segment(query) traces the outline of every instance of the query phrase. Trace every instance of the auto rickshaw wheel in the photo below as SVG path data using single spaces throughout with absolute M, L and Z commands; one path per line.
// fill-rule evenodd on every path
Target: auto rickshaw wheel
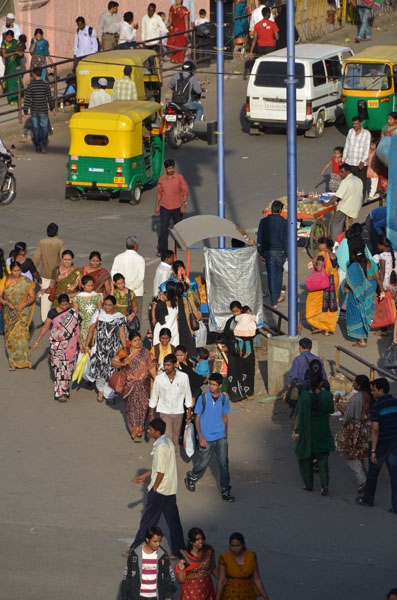
M 136 205 L 140 203 L 142 195 L 142 188 L 141 184 L 137 183 L 136 183 L 129 193 L 129 196 L 128 200 L 131 205 Z

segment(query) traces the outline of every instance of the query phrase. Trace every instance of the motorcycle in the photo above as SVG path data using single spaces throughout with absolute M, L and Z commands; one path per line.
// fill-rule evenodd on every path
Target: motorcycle
M 7 205 L 12 203 L 16 196 L 16 182 L 15 177 L 12 171 L 15 166 L 12 162 L 12 157 L 9 155 L 1 153 L 0 156 L 0 160 L 5 164 L 7 168 L 7 172 L 3 186 L 0 190 L 0 205 Z
M 167 123 L 167 132 L 166 134 L 169 145 L 173 148 L 178 149 L 184 143 L 195 138 L 197 134 L 203 131 L 206 131 L 207 126 L 205 122 L 201 121 L 195 121 L 196 111 L 188 108 L 186 106 L 173 102 L 171 102 L 166 106 L 164 115 Z

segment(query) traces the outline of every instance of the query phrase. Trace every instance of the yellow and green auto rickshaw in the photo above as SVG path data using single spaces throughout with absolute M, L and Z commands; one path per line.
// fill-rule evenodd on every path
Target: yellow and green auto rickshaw
M 121 201 L 127 201 L 131 204 L 139 204 L 144 186 L 154 184 L 160 176 L 164 157 L 164 121 L 161 115 L 161 105 L 154 101 L 137 101 L 118 101 L 106 104 L 74 114 L 69 123 L 71 140 L 69 154 L 68 176 L 65 193 L 65 199 L 79 199 L 83 196 L 88 198 L 105 199 L 118 195 Z
M 103 76 L 107 81 L 107 92 L 112 95 L 115 81 L 123 76 L 124 67 L 130 65 L 132 69 L 131 79 L 135 82 L 137 91 L 138 100 L 153 100 L 160 103 L 162 82 L 158 59 L 156 53 L 152 50 L 128 49 L 130 50 L 116 50 L 105 52 L 101 52 L 89 55 L 79 61 L 76 70 L 77 91 L 76 96 L 76 109 L 81 110 L 88 107 L 90 97 L 92 92 L 98 88 L 98 80 Z
M 372 46 L 344 61 L 342 88 L 342 97 L 346 121 L 350 127 L 352 118 L 357 115 L 363 119 L 363 126 L 371 130 L 380 130 L 387 122 L 387 115 L 391 112 L 396 110 L 397 98 L 397 46 Z

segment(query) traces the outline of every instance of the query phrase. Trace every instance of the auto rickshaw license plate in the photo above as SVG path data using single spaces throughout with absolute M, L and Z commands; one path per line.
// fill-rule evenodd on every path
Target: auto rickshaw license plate
M 378 108 L 379 106 L 379 100 L 375 99 L 377 100 L 368 100 L 367 102 L 368 108 Z
M 125 178 L 123 177 L 114 177 L 114 183 L 125 183 Z

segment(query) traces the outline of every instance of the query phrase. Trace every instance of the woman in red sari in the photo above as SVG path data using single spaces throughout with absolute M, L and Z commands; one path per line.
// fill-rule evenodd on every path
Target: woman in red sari
M 215 593 L 211 575 L 218 578 L 218 572 L 215 561 L 215 554 L 213 548 L 205 543 L 205 536 L 203 531 L 199 527 L 194 527 L 188 531 L 188 542 L 187 546 L 188 550 L 184 552 L 189 563 L 182 559 L 177 563 L 175 573 L 181 586 L 181 593 L 178 600 L 215 600 Z
M 183 6 L 183 0 L 175 0 L 175 5 L 170 6 L 169 19 L 169 25 L 170 33 L 173 34 L 184 31 L 189 30 L 189 23 L 190 13 L 188 9 Z M 183 63 L 185 59 L 185 53 L 188 41 L 188 34 L 183 34 L 170 37 L 169 38 L 168 48 L 173 51 L 171 62 L 176 63 Z
M 89 265 L 83 267 L 83 271 L 81 277 L 85 275 L 90 275 L 94 280 L 94 287 L 93 291 L 98 293 L 102 293 L 104 297 L 112 293 L 111 288 L 111 275 L 106 269 L 101 266 L 101 254 L 97 251 L 92 251 L 89 256 Z

